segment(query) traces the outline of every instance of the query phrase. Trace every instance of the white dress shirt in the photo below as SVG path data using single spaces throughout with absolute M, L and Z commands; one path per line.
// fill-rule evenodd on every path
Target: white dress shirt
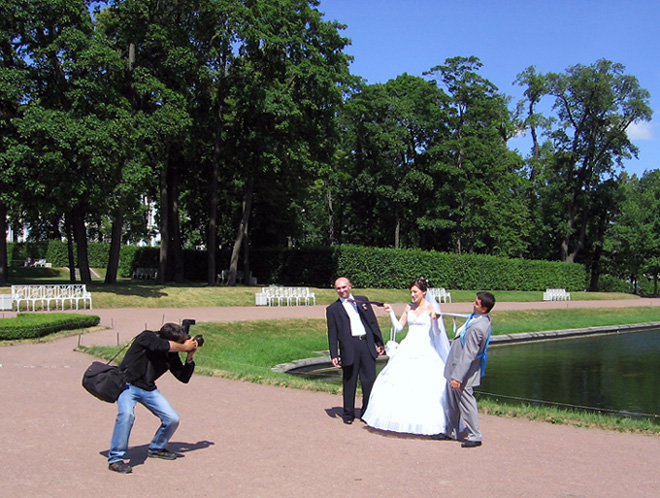
M 340 299 L 345 309 L 350 321 L 351 331 L 351 336 L 361 336 L 366 335 L 366 330 L 363 324 L 358 311 L 356 307 L 358 303 L 348 301 L 348 299 Z M 350 299 L 355 299 L 351 294 Z

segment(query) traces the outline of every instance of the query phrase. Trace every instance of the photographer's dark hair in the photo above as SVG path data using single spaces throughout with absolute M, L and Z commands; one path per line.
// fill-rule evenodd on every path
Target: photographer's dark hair
M 422 277 L 418 277 L 420 278 L 417 278 L 410 284 L 409 289 L 415 286 L 423 292 L 427 291 L 429 286 L 429 282 L 428 278 Z
M 158 332 L 161 338 L 179 343 L 185 342 L 189 337 L 182 326 L 174 323 L 165 323 L 161 328 L 159 332 Z
M 481 302 L 482 306 L 486 308 L 489 313 L 495 304 L 495 298 L 493 294 L 489 292 L 478 292 L 477 295 Z

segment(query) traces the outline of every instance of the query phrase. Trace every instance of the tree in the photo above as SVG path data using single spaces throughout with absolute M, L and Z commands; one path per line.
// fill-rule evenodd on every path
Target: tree
M 348 78 L 348 57 L 341 52 L 347 41 L 338 34 L 338 24 L 323 21 L 314 0 L 272 0 L 246 3 L 248 14 L 237 48 L 238 56 L 229 69 L 229 76 L 234 83 L 231 96 L 235 111 L 229 136 L 235 146 L 230 156 L 235 160 L 234 179 L 242 188 L 241 214 L 233 244 L 229 273 L 229 284 L 235 283 L 241 248 L 247 251 L 250 223 L 255 199 L 267 199 L 270 192 L 287 193 L 291 203 L 306 191 L 305 187 L 314 180 L 318 162 L 328 160 L 332 153 L 336 108 L 341 103 L 342 85 Z M 277 215 L 287 214 L 287 205 L 278 207 Z M 245 278 L 250 273 L 244 267 Z
M 434 210 L 423 222 L 423 226 L 439 241 L 444 239 L 450 243 L 445 247 L 458 253 L 473 252 L 515 256 L 521 256 L 526 248 L 526 235 L 529 230 L 529 220 L 524 200 L 525 186 L 519 173 L 522 166 L 519 156 L 507 149 L 506 142 L 514 134 L 514 123 L 507 105 L 507 98 L 489 81 L 477 73 L 483 64 L 475 57 L 456 57 L 448 59 L 444 65 L 434 67 L 426 74 L 434 78 L 446 94 L 442 101 L 442 118 L 449 133 L 446 139 L 437 143 L 431 150 L 434 171 L 439 187 L 433 202 Z
M 434 82 L 405 74 L 383 84 L 367 85 L 349 99 L 340 117 L 345 136 L 343 168 L 349 170 L 343 181 L 343 196 L 351 206 L 344 223 L 352 242 L 370 245 L 399 247 L 404 246 L 418 246 L 420 241 L 418 221 L 428 210 L 424 200 L 434 189 L 433 180 L 429 173 L 429 163 L 427 150 L 434 140 L 439 140 L 441 135 L 438 103 L 441 98 L 441 93 Z M 376 216 L 364 216 L 371 211 Z
M 630 141 L 626 133 L 627 128 L 636 121 L 649 120 L 652 113 L 649 103 L 649 92 L 639 87 L 636 77 L 624 74 L 625 66 L 602 59 L 590 66 L 576 65 L 568 68 L 565 74 L 548 73 L 547 77 L 548 95 L 554 98 L 553 108 L 557 115 L 557 125 L 550 134 L 555 150 L 554 170 L 557 188 L 564 192 L 564 216 L 565 230 L 561 245 L 561 260 L 574 262 L 587 242 L 590 217 L 594 215 L 595 202 L 599 188 L 607 181 L 615 176 L 617 166 L 622 167 L 622 160 L 637 155 L 637 149 Z
M 75 63 L 86 46 L 92 33 L 92 24 L 87 4 L 84 0 L 60 3 L 42 2 L 27 3 L 14 19 L 17 29 L 11 41 L 25 64 L 30 80 L 30 90 L 19 103 L 19 115 L 14 120 L 20 143 L 15 161 L 28 171 L 25 181 L 34 188 L 32 207 L 40 202 L 40 211 L 57 213 L 56 222 L 64 211 L 68 215 L 77 244 L 77 257 L 81 280 L 87 283 L 91 281 L 87 258 L 87 238 L 84 221 L 87 208 L 94 204 L 93 190 L 98 187 L 91 162 L 94 154 L 85 144 L 90 132 L 89 120 L 78 111 L 74 96 L 74 86 L 79 76 Z M 75 262 L 70 260 L 71 279 L 75 280 Z
M 0 0 L 0 11 L 4 13 L 0 18 L 0 172 L 0 222 L 2 226 L 2 240 L 0 240 L 0 285 L 6 285 L 8 281 L 8 259 L 6 242 L 7 234 L 7 215 L 10 210 L 19 206 L 21 199 L 27 200 L 31 186 L 27 180 L 29 176 L 24 164 L 19 161 L 21 145 L 17 130 L 13 120 L 20 116 L 21 105 L 31 90 L 28 64 L 23 56 L 23 46 L 16 41 L 21 39 L 23 24 L 30 13 L 13 8 L 12 2 Z
M 654 280 L 654 295 L 657 295 L 657 284 L 660 274 L 658 262 L 660 261 L 660 171 L 655 170 L 646 173 L 639 179 L 635 174 L 631 177 L 624 173 L 620 181 L 623 194 L 623 198 L 615 220 L 609 226 L 604 238 L 603 244 L 605 261 L 604 266 L 610 275 L 629 281 L 635 289 L 639 279 L 645 276 Z

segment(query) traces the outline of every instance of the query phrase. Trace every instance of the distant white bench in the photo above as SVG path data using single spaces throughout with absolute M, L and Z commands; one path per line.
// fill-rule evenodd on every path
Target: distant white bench
M 132 279 L 153 280 L 157 278 L 157 268 L 136 268 L 133 272 Z
M 216 279 L 216 283 L 223 285 L 228 285 L 230 270 L 222 270 L 221 273 L 217 274 Z M 236 276 L 236 282 L 241 284 L 244 280 L 244 275 L 243 271 L 238 270 Z M 253 276 L 251 271 L 249 277 L 249 285 L 253 286 L 257 285 L 257 278 Z
M 429 288 L 428 290 L 435 298 L 437 302 L 442 303 L 452 302 L 451 295 L 445 288 Z
M 13 306 L 12 295 L 10 294 L 0 294 L 0 310 L 3 311 L 11 311 L 13 310 Z
M 543 301 L 564 301 L 571 300 L 571 294 L 566 291 L 566 289 L 546 289 L 543 295 Z
M 41 309 L 50 311 L 52 303 L 54 309 L 65 309 L 68 302 L 70 309 L 79 309 L 81 304 L 83 308 L 89 307 L 92 310 L 92 297 L 91 292 L 87 291 L 85 284 L 50 284 L 46 285 L 12 285 L 11 292 L 12 305 L 15 311 L 20 311 L 23 303 L 25 303 L 25 309 L 35 311 L 37 303 L 39 304 Z
M 285 305 L 289 306 L 300 305 L 316 305 L 315 293 L 311 292 L 308 287 L 294 287 L 270 286 L 268 287 L 262 287 L 262 291 L 255 294 L 255 305 L 260 306 L 280 306 Z

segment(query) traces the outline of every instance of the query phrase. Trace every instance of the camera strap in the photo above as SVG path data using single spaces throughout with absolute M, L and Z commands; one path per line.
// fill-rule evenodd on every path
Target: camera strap
M 121 353 L 125 350 L 134 342 L 135 338 L 135 336 L 131 341 L 127 342 L 114 356 L 108 360 L 107 364 L 109 364 Z

